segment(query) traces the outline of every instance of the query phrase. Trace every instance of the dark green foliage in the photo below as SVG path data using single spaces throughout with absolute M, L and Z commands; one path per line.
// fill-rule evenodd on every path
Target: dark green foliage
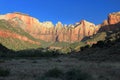
M 57 68 L 53 68 L 53 69 L 47 71 L 44 75 L 45 77 L 49 77 L 58 78 L 63 76 L 63 74 L 62 70 L 61 70 Z
M 60 54 L 56 51 L 52 51 L 40 48 L 41 49 L 33 49 L 25 50 L 17 51 L 13 51 L 8 49 L 2 45 L 0 45 L 0 57 L 3 58 L 14 58 L 18 57 L 22 58 L 33 57 L 55 57 L 59 55 Z
M 33 61 L 31 62 L 33 63 L 37 63 L 37 61 L 35 60 Z
M 53 47 L 58 47 L 62 49 L 59 49 L 58 51 L 63 54 L 68 54 L 68 53 L 71 53 L 72 51 L 79 51 L 80 50 L 80 47 L 82 47 L 86 45 L 84 42 L 75 42 L 75 43 L 68 43 L 68 42 L 49 42 L 50 43 L 42 41 L 42 47 L 45 47 L 45 48 L 50 46 L 53 46 Z M 47 46 L 45 47 L 45 46 Z M 44 44 L 43 44 L 44 43 Z
M 77 42 L 73 43 L 69 43 L 69 45 L 65 47 L 64 47 L 60 50 L 59 51 L 64 54 L 68 54 L 72 52 L 75 52 L 80 51 L 80 47 L 82 47 L 86 45 L 84 42 Z
M 83 50 L 90 48 L 90 45 L 86 45 L 86 46 L 80 48 L 81 51 L 85 51 Z
M 0 48 L 1 50 L 2 48 L 4 49 L 0 51 L 0 57 L 3 58 L 29 58 L 34 57 L 32 58 L 37 57 L 57 57 L 59 54 L 59 52 L 45 49 L 41 48 L 37 49 L 31 49 L 27 50 L 15 51 L 10 50 L 3 46 Z
M 116 32 L 109 34 L 104 41 L 98 41 L 97 44 L 93 44 L 91 47 L 85 48 L 83 46 L 83 51 L 79 51 L 78 54 L 74 55 L 80 59 L 78 60 L 91 61 L 95 61 L 100 62 L 111 61 L 109 62 L 118 61 L 116 62 L 120 61 L 120 45 L 119 47 L 120 43 L 120 32 Z
M 93 44 L 92 47 L 95 48 L 97 47 L 102 48 L 108 48 L 113 46 L 120 41 L 120 32 L 118 32 L 116 33 L 110 34 L 107 38 L 106 36 L 106 40 L 102 41 L 98 41 L 97 44 Z
M 98 41 L 97 44 L 94 44 L 91 46 L 95 48 L 96 47 L 102 48 L 105 47 L 105 42 L 103 41 Z
M 21 58 L 30 57 L 56 57 L 60 54 L 56 51 L 52 51 L 44 49 L 42 51 L 42 47 L 41 49 L 33 49 L 27 50 L 17 51 L 16 53 L 16 57 L 23 57 Z
M 7 57 L 7 56 L 11 57 L 11 53 L 15 54 L 13 53 L 15 52 L 7 48 L 1 44 L 0 45 L 0 57 Z
M 10 74 L 10 70 L 9 69 L 5 69 L 0 67 L 0 75 L 1 77 L 5 77 L 9 75 Z
M 0 53 L 4 53 L 11 52 L 11 50 L 10 50 L 1 44 L 0 45 Z
M 78 69 L 71 69 L 65 73 L 65 80 L 93 80 L 91 76 L 89 74 L 82 72 Z
M 5 60 L 0 60 L 0 63 L 5 63 Z
M 93 80 L 92 76 L 86 73 L 85 73 L 78 69 L 71 69 L 65 72 L 64 72 L 61 70 L 57 68 L 54 68 L 49 70 L 43 75 L 45 76 L 40 77 L 39 80 L 49 80 L 49 78 L 56 78 L 64 80 Z

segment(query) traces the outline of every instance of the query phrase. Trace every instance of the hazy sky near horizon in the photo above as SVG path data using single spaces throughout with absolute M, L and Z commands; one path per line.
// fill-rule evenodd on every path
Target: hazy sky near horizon
M 75 22 L 79 22 L 79 21 L 84 19 L 88 21 L 92 22 L 96 24 L 98 24 L 102 23 L 103 20 L 107 19 L 107 15 L 112 12 L 116 12 L 120 11 L 120 0 L 0 0 L 0 14 L 4 14 L 14 12 L 20 12 L 28 14 L 31 16 L 36 18 L 40 20 L 39 21 L 43 22 L 44 21 L 52 21 L 54 24 L 60 21 L 64 24 L 74 24 Z

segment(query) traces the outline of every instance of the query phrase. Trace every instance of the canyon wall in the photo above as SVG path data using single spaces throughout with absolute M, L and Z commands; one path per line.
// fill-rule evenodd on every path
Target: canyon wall
M 26 14 L 20 13 L 16 12 L 18 13 L 10 13 L 5 15 L 1 15 L 0 18 L 0 19 L 4 19 L 10 22 L 14 27 L 18 27 L 23 29 L 23 30 L 31 35 L 35 38 L 40 39 L 46 41 L 63 42 L 74 42 L 81 41 L 84 37 L 88 37 L 93 35 L 97 33 L 99 29 L 103 31 L 107 31 L 117 29 L 115 28 L 120 26 L 119 25 L 115 25 L 120 23 L 120 12 L 114 13 L 112 13 L 108 15 L 108 19 L 104 21 L 101 25 L 96 26 L 96 25 L 85 20 L 83 20 L 74 24 L 75 25 L 65 25 L 60 22 L 59 22 L 55 25 L 53 25 L 53 23 L 49 21 L 43 22 L 41 22 L 37 19 Z
M 117 13 L 113 12 L 115 13 L 111 13 L 108 15 L 108 19 L 107 20 L 103 20 L 105 21 L 101 24 L 101 28 L 100 31 L 110 31 L 119 30 L 120 28 L 120 12 L 115 12 Z

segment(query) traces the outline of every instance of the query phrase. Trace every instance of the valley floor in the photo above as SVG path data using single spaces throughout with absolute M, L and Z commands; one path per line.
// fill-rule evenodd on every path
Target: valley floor
M 53 58 L 49 58 L 33 59 L 16 59 L 2 60 L 0 63 L 0 67 L 3 68 L 8 69 L 10 70 L 10 74 L 8 76 L 4 77 L 0 77 L 0 80 L 66 80 L 68 79 L 64 79 L 57 77 L 58 78 L 53 78 L 41 79 L 40 77 L 44 75 L 44 73 L 54 68 L 60 69 L 61 71 L 66 72 L 71 69 L 78 69 L 92 76 L 94 78 L 91 80 L 120 80 L 120 62 L 98 62 L 80 61 L 79 59 L 70 57 L 62 56 L 61 57 Z M 80 80 L 78 79 L 69 79 L 72 80 Z M 90 80 L 88 79 L 82 79 L 85 80 Z

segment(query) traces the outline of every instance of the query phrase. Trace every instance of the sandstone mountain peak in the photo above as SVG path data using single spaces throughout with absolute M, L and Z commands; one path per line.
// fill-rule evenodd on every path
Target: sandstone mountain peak
M 84 20 L 83 20 L 79 23 L 89 25 L 94 25 L 94 26 L 96 25 L 88 21 Z
M 114 12 L 112 13 L 109 14 L 116 15 L 120 15 L 120 12 Z
M 120 25 L 120 12 L 113 12 L 115 13 L 111 13 L 108 15 L 108 19 L 107 20 L 103 20 L 105 21 L 100 25 L 102 26 L 100 30 L 105 31 L 112 31 L 118 29 L 120 27 L 119 23 Z
M 85 37 L 87 36 L 88 37 L 93 35 L 97 33 L 100 27 L 100 26 L 101 25 L 97 26 L 94 24 L 85 20 L 83 20 L 79 22 L 74 25 L 72 24 L 68 25 L 64 25 L 59 21 L 55 26 L 51 21 L 41 22 L 37 19 L 28 15 L 22 13 L 16 12 L 15 13 L 11 13 L 4 15 L 0 15 L 0 19 L 4 19 L 8 21 L 15 27 L 19 27 L 24 30 L 24 31 L 28 33 L 35 38 L 46 41 L 50 41 L 51 43 L 51 41 L 66 42 L 75 42 L 80 41 Z M 120 22 L 120 16 L 118 15 L 120 12 L 115 13 L 109 14 L 108 19 L 103 22 L 103 25 L 108 25 L 115 24 Z
M 55 27 L 60 28 L 64 27 L 63 26 L 63 25 L 59 20 Z
M 19 12 L 14 12 L 11 14 L 17 14 L 27 16 L 29 16 L 29 14 L 27 14 Z
M 13 25 L 21 28 L 25 31 L 31 35 L 35 38 L 40 39 L 46 41 L 52 41 L 67 42 L 75 42 L 80 41 L 86 36 L 90 36 L 94 34 L 98 31 L 97 27 L 92 23 L 89 22 L 85 20 L 80 21 L 82 22 L 77 23 L 74 25 L 70 24 L 72 25 L 63 25 L 59 20 L 58 23 L 54 26 L 52 22 L 48 21 L 44 22 L 41 22 L 35 18 L 31 17 L 28 15 L 22 13 L 16 12 L 15 13 L 11 13 L 4 15 L 3 14 L 1 18 L 0 16 L 0 19 L 4 19 L 7 20 L 13 24 Z
M 40 24 L 43 26 L 49 28 L 53 28 L 54 26 L 54 25 L 51 21 L 47 21 Z
M 108 23 L 111 24 L 115 24 L 120 22 L 120 12 L 116 12 L 109 14 L 108 19 Z

